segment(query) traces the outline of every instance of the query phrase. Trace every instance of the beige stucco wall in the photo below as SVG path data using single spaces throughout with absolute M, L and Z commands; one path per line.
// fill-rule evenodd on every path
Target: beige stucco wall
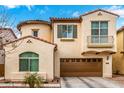
M 58 78 L 60 75 L 60 58 L 73 58 L 78 57 L 76 58 L 81 57 L 81 42 L 80 44 L 81 40 L 80 25 L 80 23 L 54 23 L 54 43 L 58 44 L 57 45 L 57 50 L 55 54 L 55 74 Z M 59 24 L 73 24 L 76 25 L 74 24 L 78 25 L 77 29 L 78 27 L 77 34 L 77 38 L 73 41 L 61 41 L 60 38 L 57 38 L 57 25 L 61 25 Z
M 82 52 L 93 50 L 98 51 L 102 51 L 107 50 L 116 51 L 116 16 L 107 13 L 101 12 L 103 16 L 97 16 L 98 12 L 96 12 L 82 17 L 82 19 L 83 19 L 81 23 L 52 23 L 53 27 L 52 31 L 48 25 L 35 24 L 25 25 L 21 27 L 22 37 L 29 35 L 32 35 L 32 29 L 39 29 L 39 36 L 37 37 L 44 39 L 48 41 L 52 41 L 52 36 L 54 36 L 53 40 L 54 41 L 52 42 L 57 44 L 57 50 L 55 53 L 55 68 L 54 66 L 54 62 L 53 55 L 54 51 L 53 50 L 54 46 L 46 43 L 35 40 L 30 38 L 33 43 L 34 44 L 28 44 L 25 42 L 29 39 L 26 39 L 23 41 L 18 42 L 19 46 L 10 52 L 12 53 L 8 53 L 6 57 L 5 70 L 5 78 L 8 79 L 23 79 L 24 76 L 26 72 L 19 72 L 19 68 L 18 67 L 19 63 L 19 59 L 18 55 L 24 52 L 29 51 L 35 52 L 39 54 L 40 54 L 40 68 L 39 73 L 40 75 L 44 75 L 44 73 L 47 73 L 47 78 L 49 79 L 53 79 L 54 75 L 53 73 L 55 72 L 55 76 L 60 77 L 60 58 L 103 58 L 103 77 L 111 77 L 112 75 L 112 55 L 81 55 Z M 115 45 L 111 48 L 88 48 L 87 45 L 87 36 L 91 36 L 91 21 L 94 21 L 109 21 L 109 28 L 108 35 L 114 37 L 114 41 L 113 45 Z M 61 41 L 60 38 L 57 38 L 57 25 L 61 25 L 59 24 L 73 24 L 78 26 L 77 34 L 77 38 L 72 41 Z M 5 47 L 5 50 L 11 50 L 11 45 Z M 110 58 L 107 61 L 107 56 Z M 54 32 L 54 33 L 52 32 L 53 30 Z M 21 44 L 21 45 L 19 44 L 20 42 Z
M 83 21 L 81 23 L 81 30 L 82 34 L 81 32 L 82 36 L 82 37 L 81 41 L 85 43 L 82 43 L 82 51 L 88 51 L 92 50 L 99 51 L 109 50 L 117 52 L 115 51 L 117 51 L 116 40 L 116 24 L 117 16 L 109 14 L 109 13 L 102 12 L 102 11 L 99 11 L 85 16 L 82 16 Z M 108 36 L 113 36 L 114 39 L 113 48 L 88 48 L 87 45 L 87 36 L 91 36 L 91 21 L 108 21 Z M 102 15 L 100 16 L 98 16 L 98 13 L 101 12 Z
M 25 75 L 28 72 L 19 72 L 19 54 L 23 53 L 24 52 L 34 52 L 38 54 L 39 54 L 39 70 L 38 74 L 50 80 L 52 80 L 54 78 L 54 74 L 53 67 L 54 61 L 53 56 L 54 58 L 53 52 L 54 54 L 54 48 L 55 46 L 51 44 L 49 44 L 45 42 L 34 39 L 29 37 L 30 38 L 27 38 L 17 42 L 18 43 L 12 43 L 14 44 L 18 46 L 19 47 L 17 47 L 13 50 L 12 51 L 13 47 L 12 49 L 12 44 L 10 44 L 4 47 L 6 51 L 10 51 L 8 52 L 6 52 L 5 65 L 5 79 L 13 79 L 11 80 L 18 79 L 23 79 Z M 27 42 L 29 40 L 33 43 L 27 43 Z
M 22 26 L 21 25 L 21 30 L 20 31 L 22 32 L 21 37 L 27 36 L 28 35 L 32 35 L 32 29 L 39 29 L 38 33 L 38 37 L 48 41 L 51 42 L 51 37 L 52 39 L 51 34 L 51 29 L 49 25 L 43 24 L 27 24 Z
M 118 69 L 119 73 L 120 74 L 124 74 L 124 54 L 119 52 L 123 51 L 123 41 L 124 43 L 123 38 L 123 31 L 121 31 L 117 33 L 117 53 L 113 55 L 113 73 L 115 73 Z
M 112 57 L 111 55 L 94 55 L 96 54 L 92 55 L 81 55 L 81 53 L 87 51 L 92 50 L 99 51 L 103 51 L 107 50 L 116 51 L 116 19 L 117 17 L 113 15 L 106 13 L 102 12 L 102 16 L 98 17 L 97 14 L 97 12 L 90 14 L 81 18 L 84 20 L 80 23 L 55 23 L 53 24 L 54 36 L 54 43 L 56 43 L 58 48 L 58 49 L 55 54 L 55 70 L 56 68 L 55 73 L 55 75 L 58 77 L 60 77 L 60 58 L 103 58 L 103 77 L 112 77 Z M 108 20 L 109 22 L 108 34 L 109 36 L 113 36 L 114 37 L 114 41 L 113 45 L 115 45 L 111 48 L 88 48 L 87 45 L 87 36 L 91 36 L 91 24 L 90 22 L 94 20 L 95 21 L 104 21 Z M 61 41 L 61 39 L 59 38 L 57 38 L 57 25 L 61 25 L 59 24 L 76 24 L 78 25 L 77 38 L 72 41 Z M 107 60 L 107 56 L 109 57 L 109 60 Z
M 102 67 L 103 71 L 103 77 L 111 77 L 112 75 L 112 56 L 110 55 L 81 55 L 82 50 L 81 49 L 81 45 L 82 39 L 81 41 L 81 36 L 80 32 L 81 32 L 79 28 L 78 31 L 78 38 L 73 41 L 62 41 L 59 39 L 54 37 L 54 41 L 57 45 L 57 49 L 58 49 L 55 54 L 55 76 L 60 77 L 60 58 L 103 58 L 103 69 Z M 56 30 L 54 30 L 54 36 L 57 36 Z M 109 56 L 109 60 L 105 60 L 107 59 L 107 56 Z M 80 27 L 80 24 L 77 25 Z M 56 23 L 55 26 L 57 25 Z M 108 63 L 110 64 L 107 64 Z
M 112 55 L 106 55 L 104 56 L 103 57 L 103 77 L 112 77 Z M 107 58 L 108 56 L 108 60 Z

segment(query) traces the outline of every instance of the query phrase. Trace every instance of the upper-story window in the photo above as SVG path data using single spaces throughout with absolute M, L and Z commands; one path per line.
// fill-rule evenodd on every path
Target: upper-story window
M 77 38 L 77 25 L 58 25 L 57 28 L 58 32 L 57 30 L 57 34 L 58 38 Z
M 97 43 L 107 43 L 108 41 L 108 21 L 92 21 L 91 24 L 91 38 L 92 42 Z
M 36 37 L 38 37 L 38 30 L 40 29 L 32 29 L 32 35 Z
M 92 21 L 91 24 L 91 35 L 108 35 L 108 21 Z

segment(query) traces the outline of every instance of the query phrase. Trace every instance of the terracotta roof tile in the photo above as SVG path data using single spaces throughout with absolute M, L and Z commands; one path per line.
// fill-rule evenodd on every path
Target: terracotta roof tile
M 20 30 L 20 28 L 22 25 L 29 24 L 42 24 L 51 25 L 50 22 L 42 20 L 28 20 L 21 22 L 17 25 L 17 29 Z
M 62 18 L 52 17 L 50 18 L 51 22 L 79 22 L 77 23 L 81 22 L 81 19 L 79 18 Z

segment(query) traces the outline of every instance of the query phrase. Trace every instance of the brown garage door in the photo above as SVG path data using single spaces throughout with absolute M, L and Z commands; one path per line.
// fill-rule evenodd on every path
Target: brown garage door
M 87 58 L 72 58 L 74 59 L 70 58 L 61 58 L 60 61 L 60 75 L 63 77 L 69 77 L 74 76 L 72 77 L 76 76 L 74 77 L 81 76 L 102 76 L 102 58 L 89 58 L 91 59 Z

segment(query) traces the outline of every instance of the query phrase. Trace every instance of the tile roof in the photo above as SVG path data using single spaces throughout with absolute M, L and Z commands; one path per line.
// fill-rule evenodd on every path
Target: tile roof
M 50 18 L 51 22 L 75 22 L 80 23 L 81 22 L 81 18 L 62 18 L 52 17 Z
M 17 29 L 20 30 L 20 28 L 22 25 L 29 24 L 42 24 L 51 25 L 50 22 L 42 20 L 28 20 L 21 22 L 17 25 Z

